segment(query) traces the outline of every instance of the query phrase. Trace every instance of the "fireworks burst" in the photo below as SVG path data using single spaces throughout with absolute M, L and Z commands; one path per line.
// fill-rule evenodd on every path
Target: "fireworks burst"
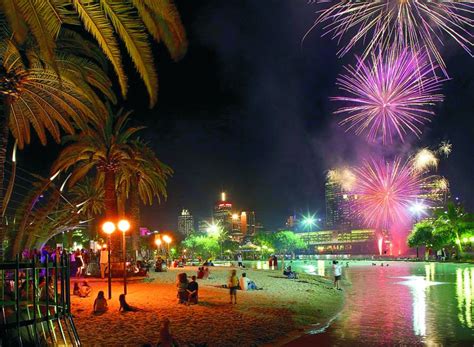
M 358 213 L 362 216 L 369 227 L 378 228 L 388 228 L 398 223 L 410 220 L 410 208 L 414 202 L 418 201 L 425 179 L 416 171 L 414 171 L 410 161 L 403 163 L 399 158 L 391 162 L 379 161 L 375 160 L 365 161 L 363 165 L 354 170 L 357 178 L 354 192 L 358 195 L 356 207 Z
M 359 65 L 355 67 L 351 66 L 345 67 L 347 73 L 339 76 L 336 83 L 341 91 L 345 92 L 346 96 L 333 97 L 332 100 L 346 103 L 346 106 L 340 107 L 334 114 L 343 114 L 347 116 L 340 124 L 347 127 L 347 130 L 354 130 L 357 135 L 365 133 L 368 141 L 375 142 L 380 136 L 383 143 L 393 142 L 393 137 L 398 136 L 402 142 L 407 132 L 413 132 L 418 138 L 421 132 L 420 126 L 427 122 L 434 113 L 429 107 L 443 100 L 443 96 L 437 93 L 441 86 L 441 81 L 432 74 L 425 54 L 412 53 L 405 49 L 401 51 L 392 49 L 385 53 L 372 54 L 371 62 L 365 62 L 358 58 Z
M 448 141 L 442 141 L 439 147 L 438 151 L 439 153 L 444 155 L 447 158 L 451 152 L 452 150 L 452 144 Z
M 442 177 L 437 177 L 434 179 L 433 186 L 433 191 L 436 193 L 443 192 L 449 192 L 449 182 L 446 178 Z
M 427 148 L 423 148 L 418 151 L 414 156 L 412 160 L 414 170 L 418 171 L 419 172 L 424 172 L 431 168 L 432 169 L 436 169 L 438 165 L 439 161 L 440 160 L 436 157 L 435 153 Z
M 306 35 L 317 25 L 324 23 L 324 35 L 329 35 L 340 43 L 347 36 L 352 38 L 339 50 L 338 55 L 342 56 L 352 49 L 358 42 L 364 42 L 365 49 L 362 57 L 365 59 L 375 47 L 380 46 L 386 48 L 393 44 L 399 47 L 404 47 L 408 46 L 417 52 L 424 48 L 428 51 L 431 62 L 436 62 L 447 77 L 446 67 L 437 46 L 443 44 L 444 36 L 448 36 L 457 42 L 465 51 L 474 56 L 473 48 L 474 44 L 472 30 L 474 21 L 471 16 L 474 11 L 474 4 L 470 1 L 456 1 L 400 0 L 364 1 L 320 0 L 314 2 L 331 4 L 328 8 L 321 11 L 315 22 Z M 435 63 L 431 67 L 435 69 Z
M 348 168 L 339 168 L 337 169 L 329 170 L 327 176 L 328 180 L 333 183 L 340 185 L 344 191 L 350 191 L 353 189 L 356 179 L 355 174 Z

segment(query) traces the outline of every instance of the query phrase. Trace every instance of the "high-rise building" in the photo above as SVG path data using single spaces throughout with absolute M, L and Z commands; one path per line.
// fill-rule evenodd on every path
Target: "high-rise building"
M 188 236 L 194 229 L 194 221 L 193 217 L 187 209 L 183 209 L 178 217 L 178 232 L 185 236 Z
M 218 224 L 222 229 L 230 235 L 232 232 L 232 203 L 226 200 L 226 193 L 222 191 L 221 195 L 221 199 L 216 202 L 214 207 L 213 216 L 214 223 Z
M 198 232 L 202 234 L 204 234 L 208 232 L 209 227 L 212 223 L 212 218 L 207 218 L 209 219 L 202 219 L 198 221 Z
M 256 221 L 255 211 L 251 211 L 247 213 L 247 234 L 252 236 L 255 235 L 256 231 L 256 226 L 257 228 Z
M 350 191 L 350 190 L 337 181 L 333 179 L 328 175 L 325 185 L 326 213 L 326 227 L 341 230 L 348 230 L 354 228 L 358 228 L 363 225 L 361 216 L 357 212 L 355 206 L 358 196 Z

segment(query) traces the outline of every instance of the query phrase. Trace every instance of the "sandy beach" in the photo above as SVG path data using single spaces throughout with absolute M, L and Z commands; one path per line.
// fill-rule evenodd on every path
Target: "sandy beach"
M 145 279 L 132 279 L 128 285 L 127 300 L 129 304 L 141 308 L 138 312 L 119 313 L 118 297 L 123 291 L 122 280 L 114 279 L 113 286 L 113 296 L 109 303 L 109 311 L 101 316 L 95 316 L 92 312 L 93 303 L 98 291 L 103 290 L 107 296 L 107 280 L 93 279 L 88 280 L 92 290 L 91 296 L 87 298 L 72 297 L 72 311 L 75 323 L 82 342 L 85 346 L 140 346 L 146 344 L 156 344 L 159 340 L 159 331 L 162 320 L 166 317 L 170 319 L 172 333 L 182 346 L 207 343 L 207 346 L 255 346 L 282 340 L 285 336 L 292 335 L 312 324 L 323 325 L 342 308 L 343 294 L 333 289 L 330 279 L 316 276 L 302 275 L 298 280 L 290 280 L 283 277 L 280 271 L 244 269 L 248 277 L 256 282 L 263 290 L 246 292 L 238 291 L 236 305 L 229 304 L 229 291 L 221 285 L 226 283 L 230 268 L 222 267 L 211 267 L 211 278 L 207 280 L 199 280 L 199 304 L 189 306 L 177 304 L 175 279 L 178 273 L 185 272 L 190 276 L 196 273 L 197 267 L 186 267 L 179 269 L 173 269 L 164 273 L 150 273 L 150 277 Z M 239 277 L 243 270 L 238 270 Z

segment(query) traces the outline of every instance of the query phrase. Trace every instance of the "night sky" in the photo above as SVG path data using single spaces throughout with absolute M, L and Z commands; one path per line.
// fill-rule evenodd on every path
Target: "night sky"
M 168 201 L 144 209 L 143 225 L 155 229 L 175 229 L 180 208 L 188 208 L 197 220 L 209 216 L 222 188 L 238 209 L 255 209 L 259 221 L 268 229 L 282 227 L 288 215 L 312 211 L 324 216 L 324 173 L 335 164 L 356 164 L 364 156 L 371 153 L 381 153 L 388 157 L 408 153 L 421 146 L 437 146 L 441 140 L 451 140 L 453 151 L 449 158 L 442 160 L 438 171 L 449 179 L 453 195 L 459 196 L 471 212 L 474 207 L 474 189 L 471 183 L 474 172 L 474 60 L 450 40 L 442 51 L 452 79 L 444 84 L 445 102 L 436 108 L 436 117 L 426 127 L 421 139 L 409 139 L 403 144 L 397 143 L 387 149 L 367 144 L 364 139 L 345 132 L 337 125 L 338 117 L 331 115 L 336 106 L 328 97 L 337 95 L 335 80 L 343 65 L 355 62 L 352 54 L 340 59 L 336 58 L 337 45 L 328 38 L 321 38 L 321 27 L 316 28 L 302 43 L 302 37 L 314 21 L 316 8 L 306 0 L 251 1 L 181 1 L 177 1 L 189 39 L 188 53 L 179 63 L 172 63 L 164 48 L 156 48 L 160 88 L 158 105 L 150 111 L 145 88 L 130 68 L 131 91 L 124 105 L 135 110 L 134 120 L 149 127 L 140 135 L 148 141 L 162 160 L 176 171 L 168 184 Z M 35 166 L 34 151 L 28 148 L 22 155 L 26 166 Z M 59 147 L 52 145 L 39 151 L 53 157 Z

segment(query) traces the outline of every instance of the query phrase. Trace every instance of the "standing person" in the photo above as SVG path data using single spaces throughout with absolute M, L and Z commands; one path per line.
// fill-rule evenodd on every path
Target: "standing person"
M 273 263 L 273 256 L 271 255 L 268 260 L 269 269 L 272 269 Z
M 278 259 L 276 255 L 273 255 L 273 265 L 276 270 L 278 270 Z
M 198 302 L 198 284 L 196 281 L 196 276 L 193 275 L 191 278 L 193 280 L 188 284 L 187 288 L 188 298 L 188 304 L 197 304 Z
M 236 304 L 236 298 L 237 290 L 239 285 L 239 281 L 237 276 L 237 272 L 236 270 L 232 270 L 228 282 L 229 291 L 230 295 L 230 304 L 232 304 L 232 303 Z
M 106 247 L 105 246 L 101 248 L 100 255 L 100 267 L 101 277 L 102 279 L 105 278 L 105 274 L 106 268 L 108 272 L 108 251 Z
M 77 270 L 76 271 L 76 277 L 79 278 L 81 277 L 84 266 L 84 263 L 81 251 L 78 249 L 77 248 L 75 255 L 75 262 Z
M 244 267 L 243 265 L 243 261 L 241 253 L 240 252 L 237 256 L 238 266 L 240 268 Z
M 342 274 L 342 268 L 340 264 L 339 264 L 337 260 L 333 260 L 334 281 L 334 285 L 337 290 L 342 290 L 340 287 L 340 281 Z

